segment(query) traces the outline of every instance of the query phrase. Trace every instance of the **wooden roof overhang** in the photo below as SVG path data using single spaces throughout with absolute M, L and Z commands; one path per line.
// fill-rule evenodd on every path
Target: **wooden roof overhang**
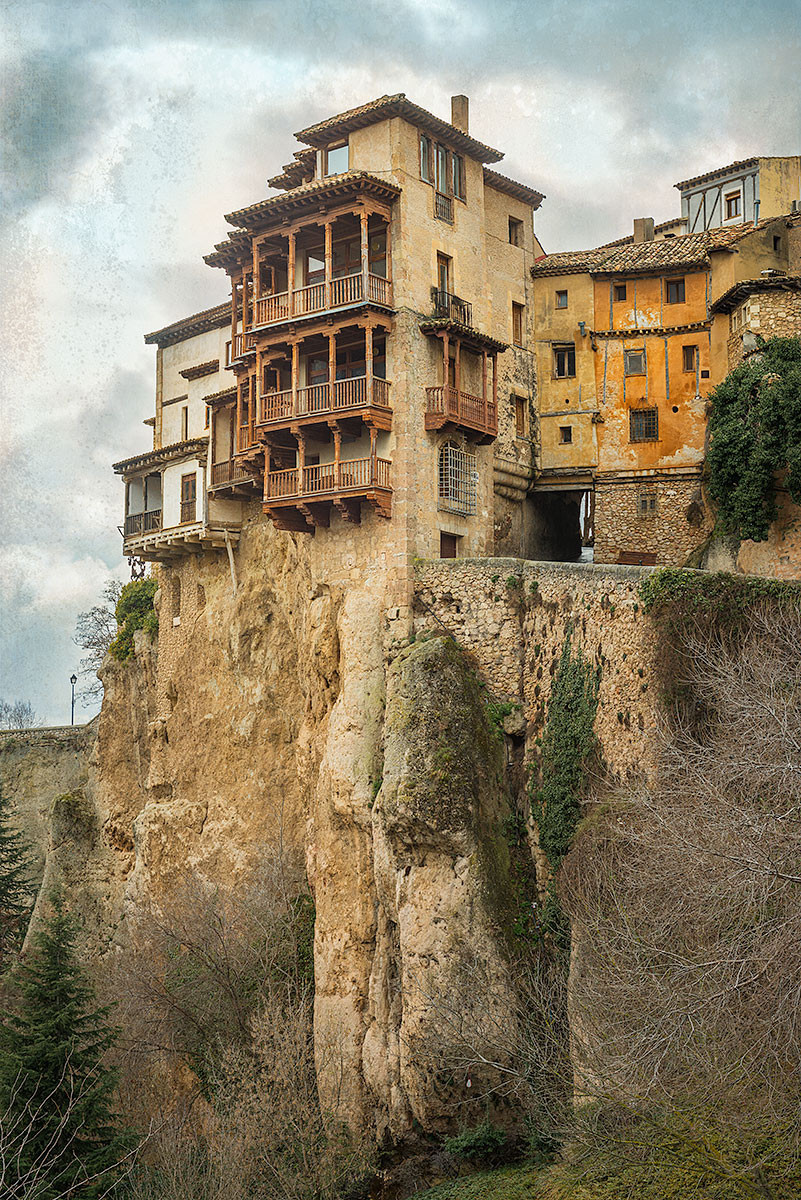
M 160 348 L 172 345 L 201 333 L 230 324 L 231 318 L 231 304 L 230 299 L 223 303 L 180 320 L 144 336 L 145 344 L 156 344 Z
M 178 460 L 189 457 L 198 457 L 205 460 L 208 450 L 208 437 L 191 439 L 173 444 L 112 464 L 114 472 L 126 477 L 130 474 L 135 474 L 150 467 L 164 464 L 170 461 Z
M 633 327 L 625 329 L 601 330 L 587 330 L 591 337 L 598 339 L 622 339 L 646 336 L 653 336 L 666 337 L 674 335 L 707 330 L 711 328 L 711 320 L 704 320 L 673 326 L 663 326 Z
M 441 318 L 423 320 L 420 325 L 421 332 L 429 336 L 442 336 L 447 333 L 451 337 L 457 338 L 461 341 L 462 345 L 479 353 L 486 351 L 491 354 L 501 353 L 509 348 L 509 344 L 482 333 L 476 329 L 453 320 Z
M 313 147 L 324 148 L 353 131 L 395 117 L 400 117 L 446 142 L 454 149 L 483 163 L 500 161 L 504 156 L 501 152 L 482 143 L 457 127 L 411 102 L 403 92 L 392 95 L 385 95 L 367 103 L 314 124 L 294 134 L 299 141 Z
M 395 310 L 381 307 L 371 300 L 362 300 L 345 307 L 334 310 L 326 310 L 303 317 L 293 317 L 274 325 L 265 326 L 249 332 L 256 344 L 256 348 L 264 353 L 271 348 L 284 343 L 290 345 L 318 335 L 322 336 L 331 332 L 340 333 L 350 326 L 364 331 L 369 327 L 390 329 Z
M 203 397 L 203 402 L 210 407 L 215 408 L 224 407 L 231 403 L 236 401 L 237 391 L 237 387 L 233 385 L 227 388 Z
M 532 188 L 492 170 L 485 166 L 483 172 L 485 183 L 495 189 L 529 205 L 535 210 L 540 207 L 542 200 L 546 198 L 543 194 Z
M 347 195 L 354 198 L 371 197 L 390 205 L 401 194 L 401 188 L 389 181 L 362 171 L 354 171 L 313 181 L 280 195 L 268 198 L 244 209 L 227 214 L 224 219 L 237 228 L 251 232 L 262 231 L 268 226 L 324 205 L 327 213 L 329 201 L 339 199 Z

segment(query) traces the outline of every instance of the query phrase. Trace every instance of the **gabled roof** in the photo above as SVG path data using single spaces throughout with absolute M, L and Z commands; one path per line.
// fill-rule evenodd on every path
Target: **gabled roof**
M 595 276 L 643 274 L 674 270 L 705 269 L 709 264 L 709 255 L 715 251 L 736 252 L 737 243 L 757 230 L 788 218 L 774 217 L 745 225 L 635 243 L 632 236 L 591 250 L 559 253 L 545 256 L 533 264 L 531 271 L 534 277 L 587 272 Z
M 545 196 L 527 185 L 520 183 L 492 170 L 485 166 L 483 172 L 485 184 L 526 203 L 531 205 L 534 209 L 538 209 Z
M 155 344 L 161 347 L 168 346 L 205 332 L 231 323 L 231 305 L 228 301 L 214 307 L 184 318 L 172 324 L 145 335 L 144 340 L 146 344 Z
M 747 296 L 763 292 L 780 290 L 789 291 L 801 291 L 801 275 L 775 275 L 740 281 L 725 292 L 710 306 L 710 312 L 720 312 L 729 313 L 743 301 Z
M 326 119 L 296 133 L 298 140 L 314 147 L 323 147 L 354 130 L 359 129 L 395 116 L 401 117 L 446 141 L 455 149 L 483 163 L 500 161 L 503 157 L 502 153 L 480 142 L 450 123 L 439 118 L 409 101 L 404 92 L 392 95 L 385 95 L 360 106 Z
M 726 166 L 719 168 L 713 170 L 674 184 L 674 187 L 681 190 L 701 182 L 727 175 L 734 171 L 754 167 L 758 165 L 760 161 L 758 157 L 736 161 Z

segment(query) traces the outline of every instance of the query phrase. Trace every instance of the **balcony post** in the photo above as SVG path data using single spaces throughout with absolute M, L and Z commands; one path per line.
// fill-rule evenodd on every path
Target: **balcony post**
M 237 452 L 241 452 L 243 448 L 240 444 L 240 432 L 242 423 L 243 391 L 243 377 L 239 376 L 237 382 L 237 395 L 236 414 L 235 418 L 236 422 L 236 438 L 235 443 L 237 448 Z
M 332 220 L 327 220 L 324 224 L 325 252 L 324 251 L 325 265 L 325 292 L 324 301 L 326 309 L 331 307 L 332 254 Z
M 487 422 L 487 351 L 485 347 L 482 353 L 482 393 L 483 419 L 485 426 Z
M 391 221 L 388 217 L 386 223 L 386 276 L 388 287 L 391 287 L 392 281 L 391 236 L 390 238 Z M 388 294 L 388 302 L 391 302 Z
M 297 490 L 299 495 L 303 494 L 304 490 L 305 454 L 305 436 L 301 433 L 297 431 L 296 435 L 298 442 L 298 481 Z
M 445 407 L 449 384 L 449 336 L 447 330 L 443 334 L 442 338 L 443 346 L 443 407 Z
M 237 322 L 236 316 L 237 312 L 237 299 L 238 285 L 236 279 L 232 277 L 232 293 L 231 316 L 231 360 L 236 357 L 236 344 Z
M 338 423 L 333 423 L 331 427 L 333 432 L 334 442 L 334 485 L 336 490 L 339 491 L 341 486 L 340 475 L 341 445 L 341 431 Z
M 254 399 L 255 421 L 257 424 L 261 414 L 259 410 L 261 397 L 263 392 L 262 382 L 263 362 L 263 350 L 259 348 L 256 355 L 256 371 L 254 379 Z
M 298 386 L 299 364 L 299 343 L 296 339 L 292 344 L 291 386 L 292 396 L 292 412 L 295 417 L 298 415 Z
M 336 399 L 335 394 L 336 366 L 336 330 L 327 333 L 328 341 L 328 368 L 329 390 L 329 408 L 332 412 L 335 408 Z
M 376 457 L 377 429 L 373 424 L 370 428 L 370 481 L 371 485 L 375 485 L 376 481 Z
M 455 385 L 457 407 L 459 406 L 460 396 L 460 359 L 461 339 L 457 338 L 455 342 Z
M 360 213 L 361 247 L 362 291 L 362 299 L 366 301 L 368 298 L 368 263 L 369 259 L 368 224 L 368 214 L 363 208 Z
M 242 348 L 244 354 L 245 346 L 245 341 L 244 334 L 245 330 L 248 326 L 248 288 L 247 284 L 248 278 L 248 271 L 243 266 L 242 283 Z
M 288 233 L 288 311 L 289 315 L 294 315 L 294 310 L 295 271 L 296 261 L 296 233 L 293 231 Z
M 372 406 L 373 400 L 373 339 L 374 331 L 371 323 L 365 328 L 365 360 L 366 382 L 366 402 L 368 406 Z
M 254 308 L 260 292 L 259 281 L 259 239 L 254 236 L 252 242 L 252 260 L 253 282 L 253 296 Z M 254 325 L 258 323 L 254 318 Z
M 495 418 L 497 422 L 497 375 L 498 371 L 497 362 L 497 353 L 494 353 L 492 357 L 493 367 L 493 403 L 495 407 Z

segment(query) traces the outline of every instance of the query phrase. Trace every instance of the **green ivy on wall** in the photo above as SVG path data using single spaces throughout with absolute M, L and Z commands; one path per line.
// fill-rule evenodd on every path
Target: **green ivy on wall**
M 762 344 L 759 353 L 737 367 L 710 393 L 712 406 L 709 422 L 710 444 L 707 456 L 710 495 L 716 507 L 721 528 L 743 539 L 765 540 L 776 513 L 776 477 L 781 473 L 792 500 L 801 503 L 801 338 L 772 338 Z
M 109 647 L 111 656 L 123 662 L 132 656 L 134 632 L 142 628 L 152 636 L 158 636 L 158 618 L 153 606 L 153 598 L 158 587 L 157 580 L 149 578 L 130 582 L 124 586 L 116 606 L 115 613 L 119 631 Z

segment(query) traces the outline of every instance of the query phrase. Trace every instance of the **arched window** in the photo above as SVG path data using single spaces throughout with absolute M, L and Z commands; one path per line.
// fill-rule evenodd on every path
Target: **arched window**
M 476 455 L 462 449 L 452 441 L 443 444 L 439 451 L 438 470 L 438 508 L 467 515 L 476 513 L 477 481 L 478 477 Z

